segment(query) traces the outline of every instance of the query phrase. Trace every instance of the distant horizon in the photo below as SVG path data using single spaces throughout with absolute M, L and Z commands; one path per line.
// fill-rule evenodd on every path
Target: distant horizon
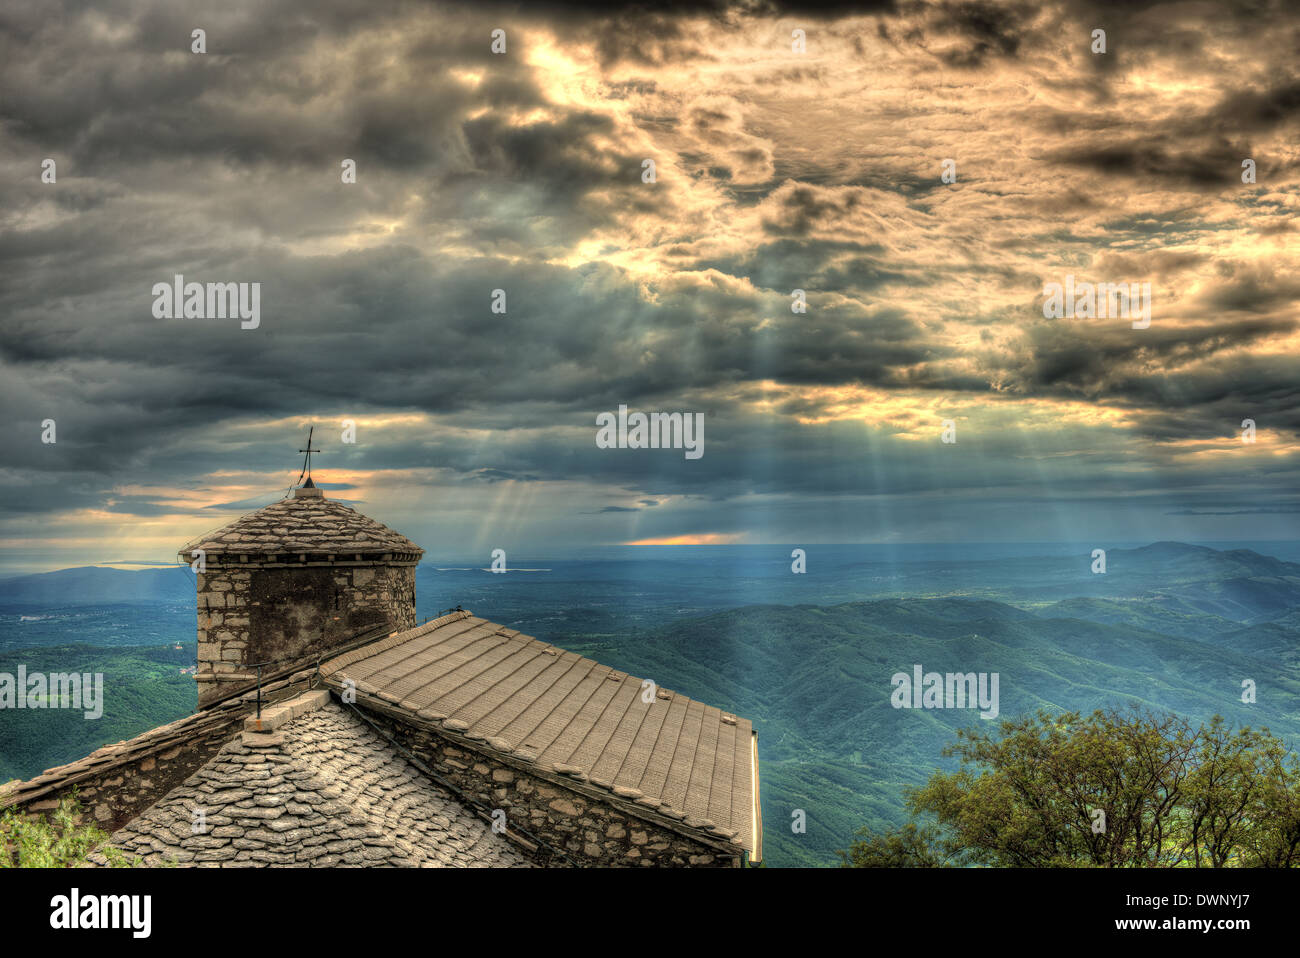
M 529 571 L 522 567 L 531 563 L 551 561 L 567 562 L 608 559 L 613 552 L 624 552 L 629 559 L 638 551 L 674 550 L 680 555 L 694 551 L 722 558 L 727 550 L 750 553 L 766 549 L 849 549 L 900 550 L 945 550 L 951 553 L 993 551 L 1002 554 L 983 558 L 1027 558 L 1039 554 L 1028 550 L 1037 549 L 1050 550 L 1057 555 L 1068 554 L 1069 550 L 1080 549 L 1085 556 L 1093 548 L 1132 550 L 1167 542 L 1225 551 L 1248 549 L 1285 561 L 1300 562 L 1300 539 L 1253 539 L 1214 540 L 1144 539 L 1099 541 L 1093 540 L 993 540 L 981 542 L 794 542 L 637 545 L 627 544 L 592 545 L 548 552 L 527 552 L 508 559 L 508 571 Z M 180 568 L 182 564 L 163 560 L 139 560 L 117 559 L 42 567 L 16 567 L 0 561 L 0 580 L 85 568 L 112 568 L 121 571 L 149 571 L 155 569 Z M 490 562 L 489 555 L 471 556 L 463 553 L 433 555 L 425 554 L 418 564 L 423 566 L 448 565 L 487 569 Z M 899 561 L 932 561 L 923 557 L 898 557 Z

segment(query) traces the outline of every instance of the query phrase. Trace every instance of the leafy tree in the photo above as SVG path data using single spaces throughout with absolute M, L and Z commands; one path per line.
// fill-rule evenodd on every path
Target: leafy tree
M 912 815 L 930 818 L 937 824 L 879 833 L 864 830 L 841 858 L 844 864 L 859 867 L 924 867 L 970 865 L 1029 867 L 1286 866 L 1300 864 L 1300 772 L 1295 759 L 1267 729 L 1231 731 L 1220 716 L 1196 730 L 1183 718 L 1136 709 L 1097 711 L 1087 717 L 1071 712 L 1006 719 L 999 723 L 996 736 L 981 730 L 958 730 L 958 741 L 943 751 L 962 760 L 956 773 L 936 772 L 924 787 L 908 790 L 907 803 Z
M 942 867 L 951 863 L 939 844 L 937 831 L 931 827 L 919 827 L 910 823 L 895 832 L 876 834 L 866 827 L 858 831 L 859 840 L 854 842 L 848 852 L 842 851 L 837 852 L 846 867 L 904 867 L 915 868 Z
M 1198 765 L 1189 778 L 1185 806 L 1182 857 L 1190 856 L 1196 866 L 1224 867 L 1241 863 L 1245 842 L 1255 827 L 1254 819 L 1261 810 L 1259 799 L 1269 780 L 1269 770 L 1277 768 L 1284 751 L 1266 735 L 1245 728 L 1234 734 L 1226 729 L 1222 717 L 1215 715 L 1208 729 L 1203 730 L 1198 755 Z
M 1241 864 L 1250 867 L 1300 867 L 1300 760 L 1269 744 L 1262 782 L 1255 791 L 1252 814 L 1258 826 L 1247 831 L 1242 840 Z

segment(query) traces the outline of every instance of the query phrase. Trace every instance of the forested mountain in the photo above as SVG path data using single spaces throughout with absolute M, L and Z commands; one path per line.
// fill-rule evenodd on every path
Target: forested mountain
M 1300 738 L 1300 567 L 1250 550 L 1161 543 L 1108 552 L 1106 575 L 1092 575 L 1090 554 L 898 561 L 862 560 L 851 547 L 810 547 L 807 574 L 793 575 L 783 548 L 648 554 L 661 558 L 538 562 L 504 576 L 473 565 L 419 567 L 419 615 L 457 605 L 753 720 L 759 733 L 766 848 L 769 864 L 831 864 L 859 826 L 903 823 L 902 787 L 927 780 L 958 727 L 983 723 L 975 710 L 893 708 L 891 677 L 897 672 L 998 673 L 1000 718 L 1045 709 L 1082 711 L 1131 702 L 1172 710 L 1200 723 L 1218 712 L 1234 724 L 1268 725 L 1294 749 Z M 179 671 L 194 660 L 193 583 L 183 567 L 133 572 L 91 568 L 0 581 L 0 674 L 17 668 L 105 672 L 105 718 L 86 722 L 77 713 L 0 711 L 0 778 L 29 776 L 188 713 L 194 706 L 193 680 Z M 806 813 L 806 835 L 789 828 L 796 809 Z M 1243 681 L 1256 685 L 1256 702 L 1242 702 Z
M 1231 723 L 1269 726 L 1294 748 L 1300 743 L 1300 675 L 1294 667 L 1300 632 L 1276 624 L 1214 633 L 1215 619 L 1202 623 L 1188 613 L 1167 621 L 1194 626 L 1178 636 L 1135 626 L 1031 613 L 988 600 L 916 599 L 798 607 L 759 606 L 721 612 L 627 639 L 572 644 L 574 648 L 611 665 L 752 718 L 759 733 L 766 843 L 772 864 L 829 863 L 857 826 L 902 824 L 901 786 L 922 783 L 936 767 L 948 767 L 939 754 L 960 726 L 982 723 L 975 710 L 892 708 L 890 676 L 919 664 L 928 672 L 998 673 L 1001 717 L 1047 709 L 1082 710 L 1133 703 L 1172 710 L 1200 722 L 1220 713 Z M 807 834 L 791 833 L 791 815 L 797 808 L 806 811 Z M 1257 702 L 1242 703 L 1242 681 L 1257 683 Z

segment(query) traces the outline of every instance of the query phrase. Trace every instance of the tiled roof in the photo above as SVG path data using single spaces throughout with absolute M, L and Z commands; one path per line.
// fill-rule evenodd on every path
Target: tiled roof
M 299 497 L 295 496 L 261 508 L 218 530 L 200 537 L 185 546 L 181 554 L 188 561 L 195 550 L 202 549 L 210 556 L 225 554 L 334 554 L 338 555 L 388 553 L 419 557 L 424 551 L 409 539 L 340 502 L 322 497 Z
M 215 732 L 231 725 L 256 697 L 256 691 L 234 696 L 210 708 L 147 731 L 131 739 L 103 746 L 83 758 L 68 764 L 48 769 L 34 779 L 9 783 L 0 789 L 0 806 L 31 802 L 152 754 L 200 740 L 209 732 Z M 286 679 L 263 685 L 263 693 L 269 701 L 281 694 L 290 683 Z
M 250 747 L 238 735 L 203 767 L 154 806 L 113 834 L 111 844 L 131 858 L 140 856 L 148 867 L 173 862 L 183 866 L 338 865 L 452 867 L 532 867 L 531 862 L 466 808 L 444 794 L 362 722 L 339 706 L 328 702 L 281 727 L 272 746 Z M 194 809 L 203 811 L 203 832 L 193 833 Z M 102 855 L 94 855 L 94 864 L 106 863 Z
M 643 680 L 465 612 L 457 612 L 325 661 L 320 668 L 328 684 L 340 688 L 345 678 L 355 682 L 357 693 L 387 702 L 451 734 L 480 743 L 480 747 L 610 791 L 616 797 L 756 852 L 753 732 L 751 722 L 659 687 L 649 703 L 643 701 Z

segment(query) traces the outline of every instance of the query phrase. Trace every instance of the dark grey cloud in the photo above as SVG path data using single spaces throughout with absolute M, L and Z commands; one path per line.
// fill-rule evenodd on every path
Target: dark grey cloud
M 1035 8 L 1031 5 L 998 3 L 991 0 L 953 0 L 932 6 L 928 26 L 939 33 L 954 33 L 968 40 L 967 46 L 942 51 L 940 56 L 943 61 L 951 66 L 966 67 L 980 66 L 990 55 L 1015 56 L 1021 44 L 1026 24 L 1032 17 Z
M 1177 152 L 1169 152 L 1157 142 L 1147 138 L 1127 143 L 1113 143 L 1080 150 L 1076 147 L 1060 151 L 1047 157 L 1053 162 L 1088 167 L 1103 173 L 1135 177 L 1164 179 L 1175 178 L 1183 179 L 1195 186 L 1221 187 L 1240 182 L 1242 156 L 1250 152 L 1248 148 L 1223 143 L 1213 145 L 1209 150 L 1193 152 L 1180 147 Z
M 82 509 L 143 518 L 167 515 L 173 502 L 158 494 L 114 491 L 122 486 L 194 487 L 201 477 L 237 468 L 297 475 L 293 441 L 265 435 L 265 423 L 411 415 L 434 434 L 397 431 L 323 459 L 359 470 L 437 470 L 445 482 L 494 495 L 517 484 L 592 483 L 618 499 L 563 512 L 743 527 L 744 514 L 708 510 L 750 496 L 802 498 L 824 512 L 840 496 L 1120 496 L 1192 481 L 1171 465 L 1177 444 L 1232 436 L 1245 416 L 1291 440 L 1300 430 L 1294 358 L 1268 349 L 1294 333 L 1300 290 L 1284 264 L 1263 269 L 1219 231 L 1286 240 L 1294 164 L 1283 150 L 1257 155 L 1264 187 L 1231 211 L 1242 155 L 1294 127 L 1295 70 L 1279 58 L 1272 82 L 1210 90 L 1159 116 L 1112 109 L 1140 54 L 1173 72 L 1218 49 L 1198 32 L 1205 15 L 1184 5 L 1072 3 L 1039 8 L 978 2 L 819 4 L 645 3 L 605 10 L 398 3 L 10 3 L 0 12 L 0 513 L 21 522 Z M 1030 304 L 1057 257 L 1110 280 L 1154 275 L 1180 284 L 1177 316 L 1131 331 L 1125 324 L 1043 322 Z M 790 93 L 825 88 L 858 67 L 883 34 L 905 63 L 946 79 L 946 100 L 875 95 L 836 105 L 836 124 L 784 115 Z M 678 451 L 597 451 L 595 412 L 617 408 L 704 411 L 708 453 L 688 465 Z M 242 331 L 234 321 L 154 320 L 150 287 L 181 272 L 189 280 L 262 282 L 262 328 Z M 820 49 L 857 44 L 858 61 L 776 64 L 749 77 L 722 41 L 776 36 L 775 17 L 810 17 Z M 1077 424 L 1022 437 L 1001 399 L 1092 405 L 1133 416 L 1119 428 Z M 532 66 L 528 38 L 546 33 L 564 56 L 592 49 L 598 70 L 586 89 L 555 93 L 556 77 Z M 1245 486 L 1235 464 L 1197 466 L 1195 481 L 1280 498 L 1294 484 L 1290 457 L 1259 467 Z M 827 410 L 859 388 L 909 396 L 925 426 L 900 426 L 905 414 L 830 418 Z M 1211 26 L 1244 36 L 1252 28 L 1287 36 L 1277 4 L 1243 4 Z M 905 428 L 926 428 L 960 405 L 963 455 L 911 439 L 889 441 Z M 1083 43 L 1093 22 L 1108 29 L 1117 56 L 1077 61 L 1053 54 L 1049 74 L 1042 51 Z M 717 89 L 664 89 L 672 71 L 697 63 L 717 69 Z M 964 151 L 958 190 L 937 183 L 936 160 L 953 144 Z M 978 84 L 1005 74 L 1038 97 L 987 98 Z M 641 161 L 653 147 L 665 161 L 654 189 L 640 182 Z M 1127 439 L 1147 443 L 1150 472 L 1135 479 Z M 516 55 L 494 57 L 487 32 L 502 25 Z M 263 500 L 229 492 L 211 511 L 251 508 Z M 188 54 L 190 29 L 208 30 L 209 55 Z M 886 136 L 871 140 L 855 113 L 887 121 Z M 59 163 L 57 188 L 38 182 L 40 159 Z M 39 443 L 40 422 L 58 421 L 59 444 Z M 807 290 L 808 314 L 791 314 L 790 290 Z M 355 159 L 359 180 L 339 184 L 339 161 Z M 506 315 L 492 314 L 491 291 L 507 290 Z M 1023 468 L 1049 452 L 1057 464 L 1040 474 Z

